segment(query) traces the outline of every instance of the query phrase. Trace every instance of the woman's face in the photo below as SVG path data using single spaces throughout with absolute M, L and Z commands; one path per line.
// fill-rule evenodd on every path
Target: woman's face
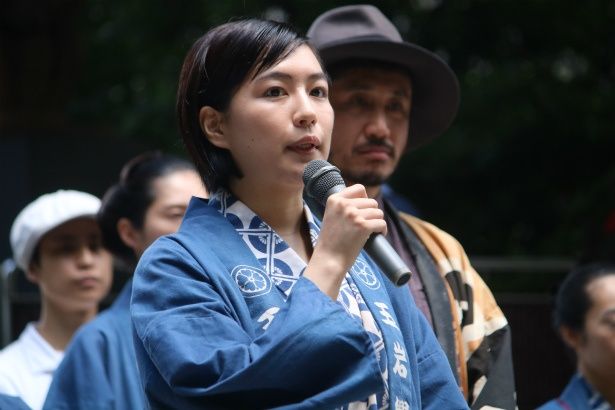
M 283 184 L 301 189 L 303 171 L 306 164 L 312 159 L 326 159 L 329 151 L 330 139 L 333 123 L 333 111 L 328 99 L 328 82 L 316 57 L 308 46 L 303 45 L 277 64 L 243 83 L 232 99 L 229 108 L 222 116 L 220 141 L 217 145 L 229 149 L 244 177 L 237 181 L 231 181 L 246 187 L 268 187 Z
M 138 256 L 160 236 L 176 232 L 180 225 L 191 196 L 208 197 L 198 174 L 192 170 L 180 170 L 156 179 L 151 183 L 155 194 L 155 199 L 146 211 L 142 228 L 136 232 L 133 248 Z
M 586 288 L 592 302 L 592 306 L 586 315 L 583 334 L 579 335 L 578 342 L 573 346 L 576 352 L 581 372 L 586 375 L 590 374 L 604 381 L 610 381 L 615 387 L 615 274 L 611 274 L 592 281 Z
M 109 252 L 102 247 L 100 228 L 92 217 L 74 219 L 64 223 L 45 234 L 38 243 L 39 253 L 38 262 L 32 263 L 27 273 L 28 278 L 39 285 L 43 298 L 57 309 L 67 313 L 97 309 L 99 303 L 109 291 L 112 279 L 112 258 Z

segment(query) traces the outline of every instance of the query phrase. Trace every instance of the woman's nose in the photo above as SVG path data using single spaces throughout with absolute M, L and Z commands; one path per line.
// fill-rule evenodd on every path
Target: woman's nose
M 82 245 L 78 250 L 77 259 L 79 265 L 83 267 L 87 267 L 93 264 L 95 259 L 95 251 L 90 248 L 90 247 L 86 245 Z
M 317 115 L 312 102 L 307 94 L 303 93 L 299 93 L 297 97 L 297 107 L 293 117 L 293 121 L 295 126 L 303 128 L 308 128 L 314 125 L 317 121 Z

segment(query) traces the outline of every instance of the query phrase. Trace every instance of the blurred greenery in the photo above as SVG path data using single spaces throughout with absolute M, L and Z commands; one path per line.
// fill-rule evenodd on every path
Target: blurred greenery
M 578 256 L 588 237 L 615 206 L 615 145 L 612 136 L 615 101 L 615 1 L 529 0 L 413 0 L 409 1 L 381 1 L 374 3 L 394 21 L 406 39 L 438 53 L 448 61 L 461 82 L 462 100 L 458 117 L 448 132 L 433 143 L 407 155 L 390 183 L 419 207 L 422 216 L 458 237 L 470 254 Z M 175 130 L 174 95 L 180 64 L 191 43 L 209 27 L 237 16 L 261 16 L 288 20 L 304 32 L 316 16 L 331 7 L 352 2 L 341 1 L 295 0 L 291 1 L 91 0 L 74 4 L 75 13 L 66 16 L 67 24 L 73 24 L 77 52 L 75 73 L 67 105 L 69 123 L 75 127 L 98 127 L 116 136 L 179 152 L 183 151 Z

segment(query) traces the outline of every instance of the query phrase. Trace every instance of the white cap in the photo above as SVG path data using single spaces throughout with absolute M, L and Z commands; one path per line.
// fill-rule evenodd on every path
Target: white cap
M 24 271 L 28 269 L 35 248 L 43 235 L 62 224 L 76 218 L 85 217 L 95 217 L 100 207 L 101 201 L 96 197 L 87 193 L 71 190 L 59 190 L 55 192 L 43 195 L 25 207 L 18 215 L 13 223 L 10 234 L 10 240 L 15 262 Z

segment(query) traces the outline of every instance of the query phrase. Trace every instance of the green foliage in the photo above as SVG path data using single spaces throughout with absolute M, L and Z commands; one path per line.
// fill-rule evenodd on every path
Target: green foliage
M 518 1 L 510 0 L 417 0 L 409 1 L 381 1 L 376 4 L 397 24 L 405 38 L 435 51 L 448 60 L 460 80 L 463 101 L 456 121 L 446 135 L 406 157 L 391 184 L 418 205 L 424 217 L 457 236 L 471 254 L 554 254 L 576 256 L 585 243 L 587 234 L 615 205 L 613 121 L 615 66 L 615 3 L 608 0 L 593 1 L 549 0 Z M 175 88 L 181 61 L 191 43 L 209 27 L 237 16 L 268 16 L 287 19 L 304 32 L 315 17 L 328 8 L 352 2 L 304 0 L 270 2 L 249 0 L 237 1 L 92 0 L 84 3 L 80 15 L 81 71 L 70 107 L 72 121 L 83 124 L 98 124 L 116 135 L 143 140 L 151 145 L 181 152 L 174 121 Z

